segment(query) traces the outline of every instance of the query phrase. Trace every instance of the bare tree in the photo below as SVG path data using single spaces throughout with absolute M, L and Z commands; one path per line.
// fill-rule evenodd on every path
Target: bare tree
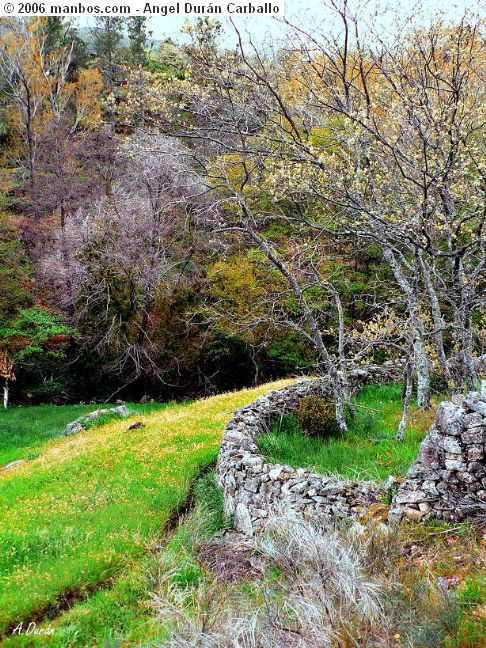
M 177 369 L 178 357 L 170 357 L 170 349 L 164 349 L 163 336 L 171 336 L 171 330 L 164 331 L 161 322 L 165 303 L 170 304 L 174 294 L 185 286 L 193 270 L 190 263 L 192 253 L 189 205 L 188 200 L 197 177 L 184 162 L 181 145 L 174 141 L 168 147 L 166 137 L 144 134 L 125 141 L 117 159 L 117 174 L 108 194 L 79 208 L 65 224 L 58 234 L 64 240 L 53 255 L 46 259 L 44 271 L 46 278 L 70 284 L 71 294 L 64 294 L 63 306 L 67 309 L 72 299 L 73 310 L 71 321 L 79 330 L 83 347 L 111 358 L 110 369 L 122 378 L 124 385 L 145 377 L 162 382 L 166 374 Z M 62 250 L 67 252 L 70 262 L 65 264 Z M 95 317 L 96 327 L 91 326 Z
M 2 78 L 2 90 L 10 105 L 16 108 L 19 116 L 18 121 L 20 134 L 25 142 L 27 150 L 27 166 L 33 214 L 35 218 L 39 218 L 36 158 L 39 132 L 47 114 L 59 117 L 65 107 L 63 100 L 74 44 L 68 45 L 53 52 L 48 52 L 47 35 L 42 21 L 7 18 L 0 42 L 0 74 Z
M 323 369 L 335 377 L 337 372 L 307 299 L 310 263 L 302 274 L 263 232 L 270 222 L 278 220 L 293 228 L 294 235 L 360 240 L 378 245 L 405 303 L 412 334 L 413 356 L 419 406 L 426 408 L 430 402 L 430 341 L 446 381 L 452 378 L 444 338 L 446 328 L 458 358 L 457 385 L 475 386 L 476 378 L 473 359 L 472 316 L 484 296 L 484 230 L 482 145 L 479 135 L 482 124 L 484 47 L 479 23 L 465 16 L 459 24 L 449 29 L 439 22 L 425 30 L 404 30 L 392 43 L 384 42 L 374 32 L 364 43 L 359 22 L 345 3 L 331 3 L 342 24 L 338 34 L 308 32 L 289 24 L 289 45 L 272 56 L 245 40 L 235 25 L 239 45 L 237 54 L 220 54 L 212 48 L 194 46 L 191 51 L 201 90 L 184 98 L 193 120 L 183 134 L 197 145 L 194 153 L 215 192 L 223 229 L 243 233 L 286 278 L 299 303 Z M 342 400 L 342 385 L 335 379 L 337 402 Z M 454 316 L 447 322 L 449 308 Z

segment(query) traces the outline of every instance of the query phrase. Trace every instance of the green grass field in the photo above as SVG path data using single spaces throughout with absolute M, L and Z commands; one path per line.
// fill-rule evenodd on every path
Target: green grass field
M 294 417 L 288 416 L 273 424 L 269 432 L 259 439 L 260 448 L 271 462 L 287 464 L 296 467 L 309 467 L 319 473 L 331 473 L 352 478 L 379 480 L 385 479 L 389 475 L 403 475 L 417 455 L 418 447 L 435 417 L 437 398 L 432 408 L 425 413 L 412 406 L 409 422 L 403 443 L 397 443 L 395 439 L 396 429 L 401 417 L 401 386 L 392 384 L 384 386 L 369 386 L 360 391 L 354 400 L 357 414 L 354 422 L 350 423 L 348 433 L 343 437 L 334 437 L 324 440 L 320 438 L 306 436 L 298 429 Z
M 201 469 L 215 460 L 224 426 L 234 409 L 250 402 L 273 387 L 287 384 L 281 383 L 225 394 L 188 404 L 171 404 L 161 410 L 87 430 L 71 437 L 50 439 L 40 446 L 41 455 L 0 475 L 0 635 L 8 635 L 20 621 L 45 621 L 53 617 L 62 625 L 62 610 L 89 597 L 88 613 L 83 612 L 71 628 L 71 638 L 56 645 L 105 645 L 120 633 L 125 637 L 127 626 L 137 625 L 137 634 L 143 633 L 143 624 L 133 610 L 138 575 L 142 573 L 150 548 L 159 541 L 172 514 L 185 501 L 192 482 Z M 17 410 L 15 452 L 33 447 L 30 409 Z M 128 432 L 128 424 L 140 419 L 146 426 Z M 53 427 L 58 435 L 66 421 L 56 417 Z M 28 640 L 9 637 L 6 644 L 20 644 Z M 43 409 L 36 408 L 34 415 L 39 426 Z M 53 410 L 48 406 L 44 411 L 48 420 Z M 22 434 L 30 440 L 22 445 Z M 76 618 L 74 607 L 69 618 Z M 50 644 L 55 645 L 61 639 L 55 638 Z
M 14 408 L 0 415 L 2 457 L 8 460 L 29 456 L 30 460 L 0 475 L 0 635 L 5 646 L 93 647 L 132 646 L 163 640 L 168 629 L 156 619 L 152 595 L 160 586 L 160 573 L 169 568 L 172 580 L 189 592 L 206 578 L 196 560 L 194 546 L 197 541 L 208 539 L 215 530 L 224 526 L 220 502 L 210 474 L 196 481 L 196 502 L 203 503 L 203 512 L 197 514 L 197 529 L 192 523 L 193 513 L 175 533 L 167 534 L 167 525 L 184 502 L 198 474 L 215 460 L 224 426 L 234 410 L 269 390 L 291 382 L 283 381 L 253 389 L 220 395 L 192 403 L 134 406 L 138 410 L 129 420 L 114 420 L 66 438 L 59 436 L 67 422 L 97 406 L 46 406 Z M 413 408 L 404 444 L 397 444 L 393 439 L 401 411 L 400 388 L 396 384 L 383 387 L 367 387 L 356 398 L 358 416 L 345 437 L 324 441 L 303 436 L 291 417 L 286 417 L 261 439 L 261 448 L 271 460 L 352 477 L 383 479 L 389 474 L 402 475 L 416 455 L 419 444 L 434 416 L 434 409 L 424 413 Z M 31 621 L 37 622 L 37 629 L 53 630 L 52 636 L 12 636 L 11 631 L 22 621 L 25 627 Z M 129 432 L 128 426 L 137 419 L 146 426 Z
M 61 435 L 63 430 L 68 423 L 98 408 L 112 407 L 112 405 L 92 405 L 80 404 L 62 406 L 50 405 L 20 406 L 11 406 L 8 410 L 0 409 L 0 467 L 14 460 L 21 458 L 29 458 L 38 453 L 45 442 Z M 165 408 L 166 405 L 153 402 L 143 404 L 135 403 L 128 403 L 127 406 L 136 413 L 145 414 Z

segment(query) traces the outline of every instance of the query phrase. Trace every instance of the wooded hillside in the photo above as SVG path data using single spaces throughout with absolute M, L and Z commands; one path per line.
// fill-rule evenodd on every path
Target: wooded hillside
M 1 375 L 15 402 L 66 402 L 97 398 L 176 398 L 258 383 L 273 377 L 298 373 L 324 373 L 332 376 L 338 424 L 344 430 L 349 398 L 346 375 L 350 367 L 392 359 L 402 361 L 407 399 L 415 388 L 419 406 L 428 408 L 431 391 L 439 386 L 474 388 L 478 377 L 475 358 L 484 353 L 484 41 L 483 25 L 470 14 L 454 25 L 439 20 L 427 27 L 406 29 L 386 43 L 344 5 L 335 7 L 341 25 L 335 35 L 288 24 L 286 38 L 273 47 L 258 48 L 236 30 L 237 48 L 226 47 L 219 23 L 204 18 L 187 27 L 185 45 L 167 39 L 154 49 L 145 19 L 97 18 L 88 46 L 72 24 L 61 18 L 4 19 L 0 39 L 1 125 L 0 304 Z

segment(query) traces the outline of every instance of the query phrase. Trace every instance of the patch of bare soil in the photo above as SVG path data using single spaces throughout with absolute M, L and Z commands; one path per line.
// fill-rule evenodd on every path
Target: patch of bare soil
M 266 570 L 268 561 L 265 557 L 256 553 L 253 540 L 242 534 L 234 531 L 228 531 L 221 537 L 215 537 L 201 547 L 198 553 L 198 559 L 201 565 L 213 573 L 216 581 L 220 583 L 228 583 L 237 581 L 248 577 L 263 576 Z

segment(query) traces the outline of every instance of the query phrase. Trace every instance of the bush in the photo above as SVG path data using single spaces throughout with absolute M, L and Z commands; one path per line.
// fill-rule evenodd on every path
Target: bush
M 315 436 L 325 437 L 338 435 L 340 431 L 335 415 L 335 405 L 321 396 L 312 396 L 308 395 L 302 399 L 296 408 L 294 413 L 298 424 L 304 434 L 314 437 Z

